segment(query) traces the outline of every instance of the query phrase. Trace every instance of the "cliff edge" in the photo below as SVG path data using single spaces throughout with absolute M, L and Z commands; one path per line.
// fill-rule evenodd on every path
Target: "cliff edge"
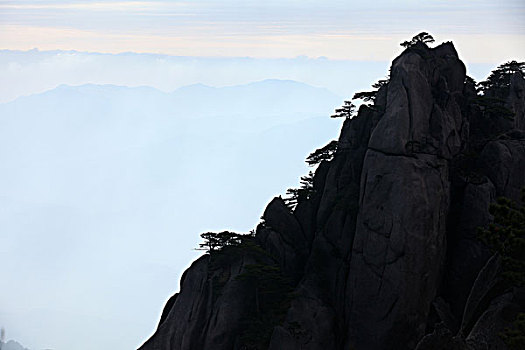
M 194 262 L 181 279 L 180 290 L 166 303 L 157 331 L 139 350 L 266 349 L 272 350 L 383 349 L 508 349 L 498 334 L 510 325 L 517 314 L 525 310 L 523 288 L 500 288 L 501 259 L 478 239 L 477 229 L 493 221 L 489 206 L 500 195 L 519 202 L 521 188 L 525 186 L 525 82 L 522 72 L 514 72 L 507 85 L 487 87 L 481 97 L 451 42 L 432 48 L 418 41 L 393 61 L 389 79 L 375 94 L 373 104 L 360 106 L 358 115 L 345 121 L 332 159 L 322 161 L 316 169 L 310 194 L 291 209 L 280 196 L 270 202 L 254 234 L 243 237 L 219 250 L 212 250 Z

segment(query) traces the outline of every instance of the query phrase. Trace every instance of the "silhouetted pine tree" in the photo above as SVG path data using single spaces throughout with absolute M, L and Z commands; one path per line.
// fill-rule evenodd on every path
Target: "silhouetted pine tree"
M 344 103 L 342 107 L 335 110 L 335 114 L 332 115 L 331 118 L 339 118 L 343 117 L 349 119 L 351 119 L 354 115 L 356 106 L 350 101 L 344 101 Z
M 380 88 L 388 84 L 389 80 L 389 77 L 385 79 L 380 80 L 372 85 L 372 87 L 376 90 L 360 92 L 355 93 L 352 99 L 354 100 L 356 99 L 360 99 L 364 101 L 365 102 L 374 102 L 378 91 Z
M 426 44 L 435 42 L 434 38 L 429 34 L 426 32 L 421 32 L 413 37 L 410 41 L 405 41 L 401 43 L 400 42 L 400 46 L 407 48 L 409 48 L 419 42 L 424 43 Z
M 311 170 L 307 175 L 301 177 L 300 184 L 300 188 L 292 188 L 288 189 L 286 193 L 286 197 L 283 199 L 289 208 L 292 210 L 300 203 L 310 198 L 314 194 L 313 181 L 314 174 Z
M 318 149 L 317 149 L 308 156 L 305 161 L 309 166 L 313 166 L 317 165 L 323 161 L 328 161 L 332 160 L 334 155 L 337 150 L 338 141 L 332 140 L 326 145 Z
M 504 99 L 508 96 L 511 78 L 515 73 L 519 72 L 523 75 L 525 75 L 525 62 L 518 62 L 513 60 L 502 64 L 492 71 L 488 78 L 478 84 L 479 89 L 483 92 L 484 95 L 489 95 L 496 98 L 500 98 Z

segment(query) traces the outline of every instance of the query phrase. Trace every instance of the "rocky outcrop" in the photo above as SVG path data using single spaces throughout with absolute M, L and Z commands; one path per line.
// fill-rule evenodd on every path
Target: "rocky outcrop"
M 512 199 L 516 201 L 520 200 L 520 191 L 523 186 L 523 180 L 525 173 L 525 132 L 515 131 L 512 136 L 503 135 L 501 139 L 488 142 L 481 153 L 480 160 L 482 163 L 482 167 L 486 175 L 495 187 L 497 196 L 504 196 Z
M 373 105 L 361 107 L 357 116 L 344 122 L 334 159 L 320 163 L 314 175 L 311 195 L 291 210 L 279 196 L 270 202 L 250 244 L 238 248 L 226 247 L 222 253 L 213 252 L 197 260 L 183 275 L 180 292 L 168 300 L 156 333 L 139 349 L 144 350 L 198 349 L 295 349 L 299 350 L 338 349 L 476 349 L 490 346 L 505 349 L 497 334 L 511 322 L 508 311 L 513 315 L 524 308 L 521 290 L 503 288 L 499 277 L 498 258 L 477 239 L 477 228 L 492 221 L 488 207 L 499 195 L 518 200 L 520 187 L 525 186 L 524 79 L 518 72 L 512 78 L 504 104 L 510 112 L 500 116 L 481 103 L 472 83 L 467 80 L 465 68 L 452 44 L 445 43 L 432 49 L 418 42 L 393 61 L 389 83 L 379 88 Z M 254 266 L 273 274 L 274 281 L 285 281 L 291 290 L 264 313 L 257 277 L 248 284 L 244 278 Z M 246 338 L 246 329 L 251 329 L 250 340 Z
M 427 153 L 449 159 L 459 152 L 462 146 L 462 138 L 464 122 L 457 99 L 462 92 L 466 72 L 464 64 L 459 60 L 457 53 L 451 43 L 446 43 L 431 51 L 426 48 L 424 44 L 420 43 L 397 58 L 392 64 L 390 81 L 388 85 L 386 111 L 373 132 L 368 148 L 387 154 L 404 155 L 410 155 L 414 153 Z
M 157 330 L 154 336 L 147 341 L 141 348 L 154 350 L 167 349 L 183 349 L 187 350 L 208 349 L 230 349 L 239 348 L 240 336 L 249 310 L 253 303 L 251 294 L 237 277 L 242 273 L 246 266 L 257 262 L 253 255 L 248 253 L 237 256 L 220 257 L 227 261 L 211 261 L 209 256 L 202 257 L 193 263 L 181 278 L 180 293 L 175 294 L 167 303 Z
M 465 68 L 451 44 L 445 44 L 423 56 L 416 51 L 408 52 L 395 60 L 392 67 L 385 114 L 374 129 L 365 158 L 361 179 L 359 210 L 351 261 L 348 285 L 349 344 L 361 349 L 376 349 L 406 346 L 413 347 L 424 334 L 430 305 L 436 296 L 445 259 L 447 215 L 450 203 L 449 160 L 461 151 L 464 122 L 457 96 L 462 94 Z

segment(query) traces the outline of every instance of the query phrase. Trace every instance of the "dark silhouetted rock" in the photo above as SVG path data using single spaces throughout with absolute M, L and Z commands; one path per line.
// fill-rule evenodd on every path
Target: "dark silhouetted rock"
M 446 222 L 450 201 L 449 166 L 448 161 L 462 150 L 463 117 L 455 96 L 462 93 L 465 76 L 465 67 L 450 44 L 445 44 L 434 50 L 420 48 L 423 52 L 406 51 L 394 61 L 391 71 L 391 80 L 388 86 L 388 100 L 385 114 L 372 133 L 363 168 L 358 218 L 349 275 L 349 291 L 348 295 L 350 343 L 359 348 L 379 349 L 413 347 L 424 334 L 430 305 L 437 293 L 446 254 Z
M 514 113 L 514 126 L 516 129 L 525 130 L 525 80 L 522 74 L 516 71 L 511 78 L 510 88 L 510 92 L 506 102 L 506 104 Z
M 518 200 L 520 187 L 525 186 L 525 79 L 518 73 L 512 76 L 507 97 L 496 101 L 496 109 L 487 108 L 494 101 L 478 95 L 453 45 L 449 42 L 431 49 L 419 41 L 403 52 L 392 64 L 389 82 L 378 90 L 373 105 L 362 105 L 357 116 L 344 122 L 333 159 L 320 162 L 314 176 L 312 195 L 291 211 L 279 196 L 269 203 L 251 244 L 225 248 L 197 260 L 183 275 L 180 291 L 167 301 L 157 331 L 139 350 L 265 349 L 276 350 L 363 350 L 448 349 L 453 350 L 506 349 L 498 335 L 520 310 L 525 311 L 524 299 L 517 289 L 501 288 L 497 258 L 478 239 L 477 228 L 491 223 L 489 204 L 502 195 Z M 254 263 L 280 273 L 293 292 L 282 296 L 277 309 L 261 310 L 253 317 L 258 294 L 240 278 Z M 246 340 L 246 329 L 251 329 L 252 339 Z
M 484 148 L 480 156 L 484 171 L 494 185 L 496 189 L 497 196 L 505 196 L 517 201 L 520 199 L 520 190 L 523 186 L 523 182 L 525 177 L 525 137 L 520 139 L 497 140 L 489 142 Z

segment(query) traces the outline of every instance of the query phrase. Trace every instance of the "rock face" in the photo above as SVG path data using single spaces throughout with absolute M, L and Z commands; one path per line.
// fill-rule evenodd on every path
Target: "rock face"
M 430 305 L 436 296 L 445 257 L 447 215 L 450 201 L 450 192 L 448 160 L 460 152 L 462 145 L 461 135 L 466 127 L 458 101 L 461 95 L 465 78 L 465 68 L 451 44 L 444 44 L 423 57 L 416 52 L 409 52 L 394 61 L 388 86 L 386 112 L 373 131 L 363 165 L 359 210 L 350 268 L 348 299 L 350 341 L 355 347 L 365 349 L 407 346 L 415 347 L 416 341 L 424 335 Z
M 157 331 L 139 350 L 204 349 L 295 349 L 299 350 L 336 349 L 477 349 L 485 346 L 506 349 L 497 334 L 512 320 L 509 316 L 525 309 L 521 290 L 500 290 L 498 260 L 477 238 L 476 229 L 491 222 L 488 205 L 501 195 L 518 201 L 520 188 L 525 187 L 525 80 L 519 72 L 512 76 L 505 107 L 515 114 L 513 119 L 498 117 L 477 102 L 478 95 L 466 77 L 465 67 L 451 42 L 432 49 L 419 42 L 393 61 L 389 83 L 378 89 L 373 106 L 362 105 L 356 118 L 345 120 L 333 159 L 319 164 L 314 176 L 311 196 L 290 210 L 281 198 L 275 198 L 267 207 L 248 249 L 228 248 L 229 254 L 212 253 L 197 260 L 183 275 L 180 291 L 167 302 Z M 248 285 L 243 278 L 256 266 L 280 281 L 281 275 L 292 290 L 264 310 L 265 296 L 260 275 Z

